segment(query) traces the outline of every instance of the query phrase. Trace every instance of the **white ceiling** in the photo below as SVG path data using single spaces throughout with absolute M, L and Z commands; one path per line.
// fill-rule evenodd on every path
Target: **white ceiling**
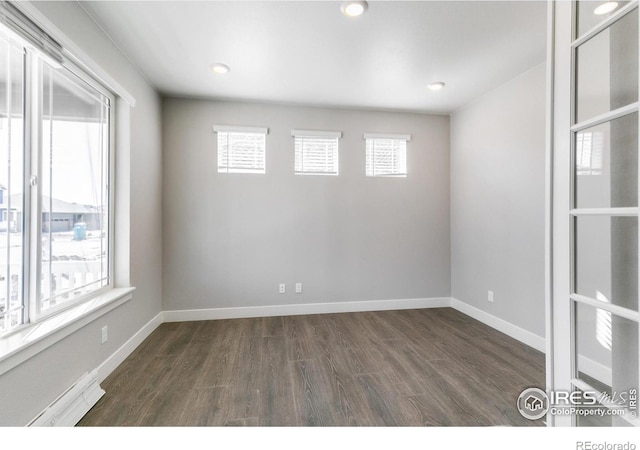
M 340 1 L 256 1 L 91 1 L 80 3 L 163 95 L 265 101 L 272 102 L 441 113 L 449 113 L 532 67 L 544 61 L 546 41 L 546 2 L 540 1 L 371 1 L 367 13 L 357 18 L 348 18 L 340 12 Z M 208 67 L 216 61 L 231 66 L 231 72 L 223 76 L 213 74 Z M 431 92 L 426 87 L 428 83 L 440 80 L 448 84 L 441 92 Z

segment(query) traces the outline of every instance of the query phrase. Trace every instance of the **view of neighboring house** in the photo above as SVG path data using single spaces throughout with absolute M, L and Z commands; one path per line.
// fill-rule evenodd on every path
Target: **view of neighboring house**
M 87 230 L 95 230 L 100 229 L 101 223 L 101 213 L 96 207 L 74 203 L 70 203 L 59 199 L 43 196 L 42 213 L 42 232 L 63 232 L 72 231 L 75 223 L 85 223 Z M 23 201 L 22 194 L 6 195 L 7 188 L 3 185 L 0 185 L 0 232 L 9 229 L 10 232 L 22 232 L 22 219 Z
M 0 184 L 0 231 L 4 231 L 8 229 L 12 232 L 20 231 L 21 226 L 17 225 L 22 223 L 21 216 L 21 207 L 18 209 L 15 204 L 9 205 L 7 191 L 7 189 L 4 185 Z

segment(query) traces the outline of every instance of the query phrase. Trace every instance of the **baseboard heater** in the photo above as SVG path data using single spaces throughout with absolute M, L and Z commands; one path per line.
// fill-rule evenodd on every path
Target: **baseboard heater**
M 97 402 L 105 393 L 97 381 L 97 370 L 94 370 L 90 373 L 86 373 L 47 407 L 34 419 L 27 426 L 74 426 Z

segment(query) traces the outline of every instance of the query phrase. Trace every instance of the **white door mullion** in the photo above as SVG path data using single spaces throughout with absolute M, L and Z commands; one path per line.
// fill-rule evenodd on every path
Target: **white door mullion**
M 612 208 L 584 208 L 572 209 L 569 213 L 573 216 L 585 216 L 592 215 L 599 216 L 618 217 L 629 216 L 634 217 L 638 217 L 639 209 L 638 207 L 616 207 Z
M 576 48 L 583 44 L 603 31 L 610 27 L 633 10 L 638 7 L 638 1 L 634 0 L 628 4 L 615 12 L 602 22 L 586 32 L 581 36 L 577 36 L 575 24 L 574 27 L 574 32 L 572 35 L 575 39 L 571 44 L 572 48 Z M 574 14 L 573 17 L 575 18 L 578 16 Z M 576 19 L 572 22 L 576 24 Z
M 614 315 L 637 323 L 640 322 L 640 313 L 636 311 L 617 305 L 610 303 L 606 303 L 580 294 L 572 293 L 570 297 L 576 302 L 585 304 L 608 312 Z
M 572 209 L 570 180 L 571 164 L 571 134 L 569 129 L 571 125 L 573 96 L 572 91 L 572 49 L 570 45 L 573 37 L 571 27 L 572 4 L 568 2 L 559 2 L 551 1 L 554 10 L 553 37 L 554 42 L 552 61 L 553 79 L 552 93 L 554 100 L 551 122 L 553 131 L 552 147 L 553 145 L 551 175 L 552 179 L 551 204 L 552 230 L 551 245 L 551 265 L 552 269 L 550 310 L 551 308 L 553 346 L 553 364 L 546 369 L 554 372 L 546 377 L 554 382 L 546 389 L 558 391 L 570 391 L 572 375 L 571 351 L 572 341 L 570 329 L 572 325 L 572 302 L 569 296 L 571 292 L 571 217 L 568 212 Z M 553 421 L 555 426 L 570 426 L 572 421 L 570 416 L 554 416 Z

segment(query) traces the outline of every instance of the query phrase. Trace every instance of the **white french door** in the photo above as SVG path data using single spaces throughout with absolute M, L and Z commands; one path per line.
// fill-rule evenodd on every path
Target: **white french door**
M 550 3 L 552 65 L 550 69 L 552 116 L 550 123 L 550 236 L 548 329 L 549 335 L 548 382 L 550 390 L 577 393 L 578 400 L 585 393 L 598 399 L 595 405 L 579 400 L 574 405 L 575 413 L 548 415 L 548 422 L 557 425 L 590 426 L 638 426 L 638 406 L 628 396 L 637 393 L 639 368 L 638 235 L 639 192 L 638 173 L 638 110 L 639 61 L 638 0 L 613 2 L 597 1 L 561 1 Z

